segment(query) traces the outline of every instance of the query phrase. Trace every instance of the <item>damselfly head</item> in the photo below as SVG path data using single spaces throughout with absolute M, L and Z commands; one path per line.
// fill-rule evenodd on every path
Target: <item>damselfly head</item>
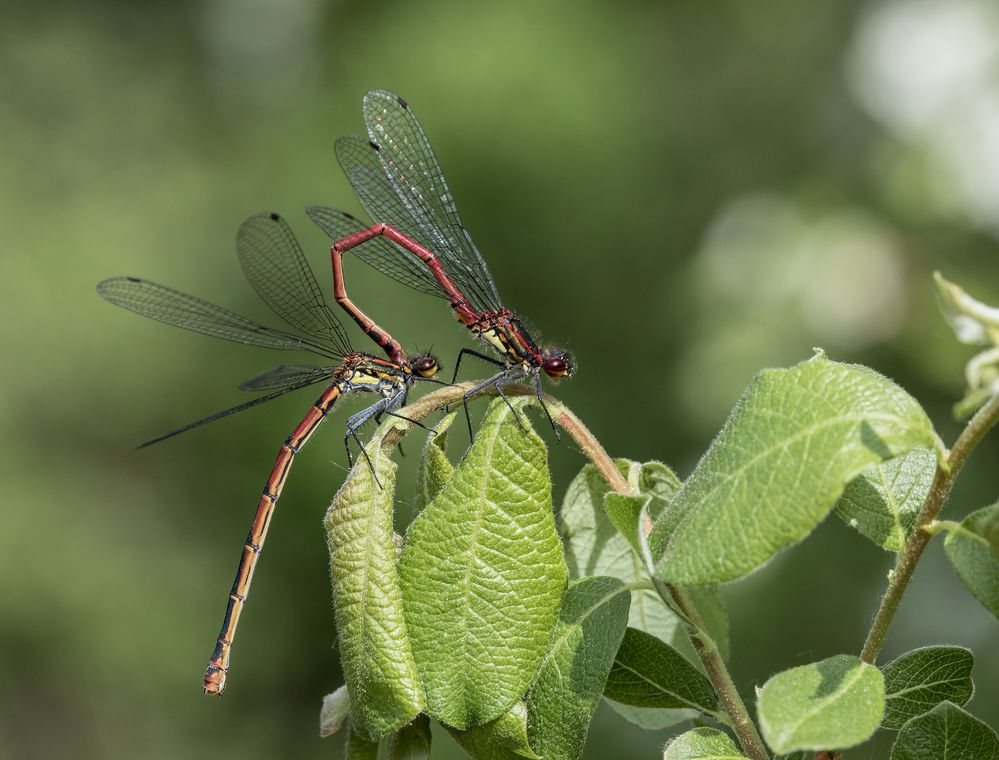
M 575 369 L 575 362 L 572 356 L 567 350 L 559 348 L 545 348 L 542 353 L 542 367 L 545 373 L 550 377 L 554 379 L 558 379 L 571 377 Z
M 432 378 L 437 374 L 440 368 L 439 363 L 433 355 L 429 354 L 424 354 L 414 358 L 411 362 L 410 365 L 414 373 L 423 378 Z

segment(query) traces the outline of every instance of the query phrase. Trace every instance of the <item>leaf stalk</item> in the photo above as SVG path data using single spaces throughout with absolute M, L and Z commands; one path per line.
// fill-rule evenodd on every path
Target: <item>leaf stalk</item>
M 866 638 L 860 657 L 865 663 L 874 664 L 903 595 L 925 548 L 934 534 L 933 524 L 943 507 L 949 494 L 954 481 L 970 454 L 999 419 L 999 396 L 993 396 L 970 420 L 945 458 L 939 460 L 932 485 L 925 499 L 914 527 L 902 550 L 899 554 L 887 588 Z

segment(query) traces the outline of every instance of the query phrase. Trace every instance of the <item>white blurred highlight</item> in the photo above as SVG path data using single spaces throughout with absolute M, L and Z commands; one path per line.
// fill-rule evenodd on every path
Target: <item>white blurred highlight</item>
M 891 338 L 903 324 L 906 313 L 905 262 L 892 233 L 870 216 L 852 210 L 837 210 L 820 214 L 806 213 L 789 200 L 774 196 L 757 195 L 738 199 L 722 210 L 710 227 L 699 254 L 697 279 L 707 299 L 717 299 L 737 313 L 750 313 L 753 320 L 792 319 L 800 333 L 830 349 L 856 350 Z
M 873 8 L 861 22 L 847 64 L 849 84 L 862 108 L 913 149 L 925 151 L 934 170 L 940 174 L 939 187 L 957 196 L 942 204 L 950 212 L 960 208 L 978 226 L 999 234 L 999 9 L 999 5 L 983 0 L 891 0 Z

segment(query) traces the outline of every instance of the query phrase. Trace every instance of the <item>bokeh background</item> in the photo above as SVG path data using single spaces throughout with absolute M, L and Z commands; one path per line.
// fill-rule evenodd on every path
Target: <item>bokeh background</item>
M 897 379 L 923 403 L 949 442 L 958 428 L 949 416 L 971 348 L 957 345 L 934 304 L 930 275 L 936 268 L 986 302 L 999 303 L 999 12 L 989 0 L 682 2 L 365 2 L 190 0 L 184 3 L 54 2 L 5 7 L 0 35 L 0 154 L 3 392 L 0 396 L 3 502 L 0 524 L 0 755 L 11 758 L 342 757 L 341 738 L 317 738 L 319 698 L 340 684 L 320 517 L 345 473 L 338 414 L 300 455 L 280 506 L 239 635 L 229 689 L 222 701 L 202 697 L 199 687 L 249 520 L 279 444 L 314 399 L 312 389 L 137 453 L 136 442 L 244 399 L 236 384 L 289 356 L 223 343 L 140 319 L 100 301 L 93 287 L 104 276 L 139 273 L 265 320 L 269 316 L 241 276 L 232 248 L 236 226 L 251 211 L 274 208 L 289 215 L 325 284 L 328 243 L 301 211 L 315 201 L 359 211 L 331 151 L 336 136 L 361 130 L 360 97 L 370 87 L 392 88 L 410 101 L 433 141 L 461 209 L 508 303 L 579 357 L 579 375 L 557 389 L 615 455 L 662 459 L 686 476 L 758 369 L 796 363 L 821 345 L 834 359 L 863 362 Z M 726 592 L 731 608 L 732 670 L 746 697 L 775 671 L 860 647 L 891 559 L 831 516 L 814 535 Z M 958 584 L 934 541 L 891 631 L 883 657 L 938 641 L 969 645 L 976 651 L 974 713 L 999 726 L 999 627 Z M 352 294 L 408 347 L 432 347 L 448 364 L 465 337 L 442 302 L 413 293 L 358 264 L 348 271 Z M 588 757 L 654 757 L 669 734 L 641 732 L 602 708 L 591 731 Z M 996 499 L 996 436 L 976 453 L 954 493 L 948 516 L 959 517 Z M 551 450 L 557 500 L 583 460 L 565 442 Z M 411 500 L 415 455 L 403 461 L 400 500 Z M 883 741 L 850 751 L 850 758 L 886 758 Z M 450 738 L 436 734 L 436 756 L 460 756 Z

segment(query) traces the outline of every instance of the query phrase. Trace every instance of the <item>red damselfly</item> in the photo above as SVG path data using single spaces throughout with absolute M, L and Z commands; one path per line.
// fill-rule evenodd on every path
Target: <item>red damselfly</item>
M 490 386 L 503 397 L 502 386 L 520 380 L 529 379 L 550 422 L 552 418 L 542 398 L 541 371 L 555 379 L 571 376 L 575 368 L 573 357 L 563 348 L 538 347 L 519 318 L 501 303 L 493 278 L 464 225 L 433 150 L 412 110 L 402 98 L 381 89 L 366 93 L 362 106 L 369 139 L 347 135 L 336 140 L 335 153 L 359 200 L 375 224 L 370 227 L 346 212 L 323 206 L 311 206 L 307 213 L 334 241 L 331 249 L 335 283 L 342 285 L 342 253 L 352 249 L 367 262 L 389 276 L 421 291 L 447 298 L 459 321 L 500 356 L 501 360 L 465 347 L 460 351 L 455 368 L 456 379 L 462 356 L 468 354 L 500 366 L 500 371 L 465 392 L 465 408 L 469 397 Z
M 347 419 L 344 443 L 351 464 L 350 440 L 354 438 L 370 467 L 371 463 L 356 432 L 368 421 L 383 415 L 400 416 L 394 411 L 404 404 L 410 387 L 418 379 L 434 381 L 439 366 L 429 353 L 408 359 L 397 343 L 344 297 L 344 306 L 380 344 L 394 346 L 390 361 L 353 350 L 342 323 L 327 306 L 314 275 L 292 231 L 280 214 L 263 212 L 244 220 L 237 235 L 237 254 L 247 279 L 267 305 L 298 332 L 272 328 L 193 296 L 137 277 L 117 277 L 102 281 L 96 289 L 109 302 L 153 319 L 221 339 L 268 348 L 309 352 L 333 361 L 335 365 L 282 364 L 241 384 L 241 391 L 268 391 L 272 392 L 209 416 L 148 441 L 141 448 L 199 426 L 258 405 L 295 390 L 321 382 L 329 384 L 282 446 L 262 493 L 241 556 L 219 636 L 205 672 L 203 684 L 206 693 L 220 694 L 225 686 L 233 638 L 274 510 L 295 457 L 340 397 L 352 392 L 372 392 L 381 396 L 376 403 Z

